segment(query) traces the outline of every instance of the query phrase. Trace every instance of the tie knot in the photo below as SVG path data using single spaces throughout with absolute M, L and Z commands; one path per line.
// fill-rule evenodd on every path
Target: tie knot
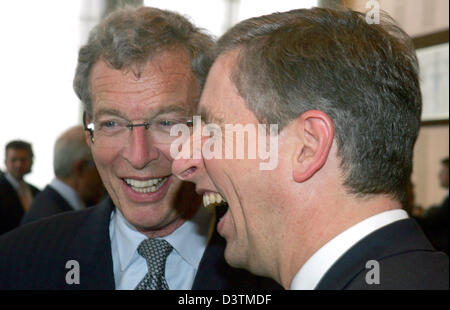
M 157 274 L 164 275 L 165 270 L 165 266 L 166 260 L 173 248 L 166 240 L 158 239 L 147 239 L 142 241 L 137 250 L 140 255 L 145 258 L 148 266 L 149 272 L 153 274 Z

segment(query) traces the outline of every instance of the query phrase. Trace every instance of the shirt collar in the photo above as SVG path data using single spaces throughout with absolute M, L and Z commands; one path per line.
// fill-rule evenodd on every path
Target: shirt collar
M 19 182 L 8 172 L 6 172 L 5 175 L 6 178 L 12 186 L 16 191 L 19 189 Z
M 79 210 L 85 208 L 85 204 L 79 195 L 74 189 L 57 178 L 54 178 L 49 185 L 63 197 L 71 206 L 74 210 Z
M 169 235 L 161 238 L 169 242 L 176 252 L 179 255 L 194 268 L 197 269 L 207 244 L 212 234 L 214 222 L 214 212 L 206 208 L 200 207 L 196 214 L 192 219 L 185 222 L 177 229 Z M 111 218 L 115 227 L 114 234 L 115 241 L 117 246 L 120 270 L 123 271 L 134 261 L 133 259 L 137 253 L 137 249 L 140 243 L 147 238 L 144 234 L 140 233 L 136 228 L 127 221 L 119 209 L 115 207 L 115 211 Z
M 315 288 L 321 279 L 332 265 L 348 250 L 359 241 L 371 233 L 380 228 L 396 221 L 408 218 L 408 214 L 404 210 L 398 209 L 383 212 L 368 218 L 347 229 L 324 245 L 310 257 L 297 273 L 291 283 L 290 289 L 303 290 L 311 290 Z

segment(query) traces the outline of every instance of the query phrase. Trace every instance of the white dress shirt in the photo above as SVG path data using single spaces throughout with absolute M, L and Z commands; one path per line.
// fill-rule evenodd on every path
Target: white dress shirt
M 349 228 L 328 242 L 312 255 L 301 268 L 295 276 L 290 285 L 290 290 L 313 290 L 317 285 L 328 270 L 338 259 L 354 245 L 368 235 L 384 226 L 388 225 L 399 220 L 408 218 L 408 214 L 404 210 L 398 209 L 383 212 L 379 214 L 370 217 L 360 222 Z
M 6 171 L 5 176 L 8 181 L 17 192 L 19 189 L 19 183 L 8 171 L 7 173 Z
M 51 182 L 49 185 L 51 187 L 65 199 L 69 204 L 72 208 L 74 210 L 80 210 L 86 208 L 85 204 L 79 195 L 74 189 L 57 178 L 55 177 Z
M 162 238 L 171 244 L 173 248 L 166 261 L 165 277 L 170 290 L 191 290 L 199 264 L 213 231 L 214 226 L 214 211 L 201 207 L 191 220 L 187 221 L 171 234 Z M 146 260 L 136 252 L 140 243 L 148 237 L 137 231 L 124 217 L 120 210 L 116 208 L 112 213 L 109 227 L 113 262 L 113 267 L 116 289 L 121 290 L 133 290 L 144 277 L 148 271 Z

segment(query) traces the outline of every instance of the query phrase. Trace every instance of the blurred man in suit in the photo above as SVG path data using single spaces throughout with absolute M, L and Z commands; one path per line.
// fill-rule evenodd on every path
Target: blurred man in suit
M 418 217 L 417 219 L 432 243 L 437 249 L 442 251 L 449 255 L 449 196 L 448 192 L 449 188 L 449 158 L 447 157 L 441 160 L 441 166 L 438 175 L 440 186 L 447 191 L 440 205 L 433 206 L 427 210 L 423 217 Z
M 182 146 L 182 156 L 174 155 L 173 171 L 182 179 L 196 182 L 197 193 L 202 193 L 207 204 L 225 200 L 230 207 L 218 224 L 218 231 L 227 241 L 225 256 L 231 266 L 247 269 L 256 274 L 271 277 L 288 289 L 448 289 L 449 270 L 448 256 L 435 251 L 418 226 L 402 208 L 412 167 L 413 147 L 419 131 L 422 105 L 416 56 L 410 38 L 387 17 L 381 16 L 380 23 L 367 24 L 365 15 L 354 11 L 313 8 L 273 14 L 246 20 L 233 27 L 218 40 L 218 55 L 209 73 L 198 110 L 205 125 L 201 137 L 194 128 L 193 141 L 201 140 L 203 160 L 185 156 Z M 238 147 L 253 145 L 250 138 L 234 143 L 227 142 L 234 133 L 228 129 L 231 125 L 258 133 L 258 155 L 269 146 L 275 156 L 258 156 Z M 225 158 L 217 149 L 248 155 Z M 279 134 L 266 127 L 261 125 L 278 127 Z M 205 136 L 204 132 L 213 132 L 214 138 Z M 272 166 L 266 167 L 272 158 L 277 158 Z
M 15 140 L 8 143 L 5 148 L 5 159 L 6 173 L 0 177 L 0 235 L 13 229 L 19 226 L 21 220 L 25 212 L 29 209 L 33 199 L 39 192 L 38 188 L 24 181 L 24 176 L 32 171 L 33 159 L 33 153 L 31 144 L 24 141 Z
M 80 49 L 74 84 L 75 91 L 84 104 L 86 131 L 86 137 L 98 170 L 110 198 L 93 208 L 64 214 L 24 226 L 0 239 L 0 288 L 117 289 L 217 289 L 262 288 L 266 280 L 226 265 L 223 255 L 225 241 L 214 231 L 215 215 L 213 211 L 200 208 L 200 197 L 195 194 L 192 184 L 178 180 L 171 172 L 170 144 L 176 137 L 170 135 L 170 129 L 177 124 L 188 124 L 196 107 L 211 61 L 213 42 L 211 38 L 193 25 L 184 17 L 176 13 L 152 8 L 123 8 L 111 14 L 92 30 L 87 44 Z M 77 270 L 81 270 L 78 276 L 69 276 Z
M 86 207 L 99 203 L 106 193 L 104 187 L 94 163 L 90 149 L 86 142 L 83 126 L 79 125 L 69 129 L 60 136 L 55 143 L 54 150 L 53 165 L 55 176 L 49 185 L 35 197 L 28 212 L 24 216 L 22 220 L 22 225 L 30 222 L 63 212 L 74 210 L 80 210 Z

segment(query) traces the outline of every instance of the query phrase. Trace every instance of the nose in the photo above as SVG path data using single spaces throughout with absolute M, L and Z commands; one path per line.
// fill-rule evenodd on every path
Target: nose
M 150 162 L 158 158 L 159 152 L 152 143 L 149 138 L 149 134 L 143 125 L 142 127 L 134 127 L 131 132 L 129 137 L 128 144 L 123 148 L 122 156 L 136 169 L 142 169 L 146 167 Z
M 207 172 L 206 168 L 204 164 L 205 163 L 203 158 L 195 158 L 184 158 L 174 159 L 172 163 L 172 173 L 180 179 L 186 181 L 194 183 L 196 187 L 197 192 L 204 190 L 209 190 L 216 191 L 215 188 L 216 188 L 212 180 Z
M 181 158 L 179 159 L 174 159 L 172 166 L 172 173 L 180 179 L 185 181 L 196 182 L 195 180 L 204 172 L 203 159 L 191 159 L 193 158 L 187 159 Z
M 180 156 L 173 159 L 172 166 L 172 173 L 182 180 L 197 183 L 198 179 L 205 176 L 205 169 L 203 159 L 201 155 L 201 136 L 199 137 L 194 133 L 182 144 L 182 149 L 189 150 L 188 156 Z M 199 130 L 199 128 L 195 128 L 194 131 Z
M 14 166 L 15 169 L 22 170 L 26 169 L 27 165 L 27 160 L 23 158 L 21 158 L 13 162 Z

